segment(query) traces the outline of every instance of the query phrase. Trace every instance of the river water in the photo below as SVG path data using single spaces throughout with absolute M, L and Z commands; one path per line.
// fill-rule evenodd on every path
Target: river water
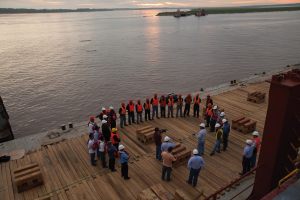
M 144 98 L 156 92 L 160 94 L 172 92 L 176 92 L 184 94 L 220 84 L 231 80 L 244 78 L 254 74 L 279 68 L 289 64 L 300 63 L 300 12 L 284 12 L 237 14 L 211 15 L 199 18 L 192 16 L 184 18 L 164 17 L 156 17 L 157 9 L 148 11 L 119 11 L 80 13 L 28 14 L 0 15 L 0 93 L 6 105 L 15 136 L 19 137 L 49 130 L 68 122 L 79 122 L 87 120 L 89 115 L 98 113 L 102 107 L 111 105 L 118 107 L 120 102 L 131 99 Z

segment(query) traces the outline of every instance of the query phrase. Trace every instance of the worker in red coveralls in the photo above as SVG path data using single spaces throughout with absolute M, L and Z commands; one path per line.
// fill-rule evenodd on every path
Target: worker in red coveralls
M 251 163 L 250 165 L 251 169 L 255 167 L 256 166 L 257 154 L 259 152 L 261 144 L 261 139 L 259 137 L 259 133 L 258 131 L 254 131 L 252 134 L 253 138 L 252 141 L 254 142 L 255 146 L 254 151 L 253 149 L 253 154 L 251 159 Z
M 132 124 L 130 123 L 135 123 L 135 113 L 134 115 L 135 106 L 132 100 L 130 100 L 129 103 L 126 108 L 128 112 L 128 122 L 130 126 Z

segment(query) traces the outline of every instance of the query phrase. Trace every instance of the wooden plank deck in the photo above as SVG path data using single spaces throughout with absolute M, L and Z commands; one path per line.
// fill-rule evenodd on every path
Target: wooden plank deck
M 205 168 L 201 171 L 197 187 L 193 188 L 185 182 L 189 174 L 186 164 L 173 169 L 171 182 L 165 182 L 160 179 L 161 175 L 161 163 L 155 159 L 155 147 L 154 143 L 146 145 L 137 140 L 136 135 L 137 129 L 147 125 L 163 128 L 168 130 L 166 134 L 171 137 L 174 141 L 179 142 L 191 150 L 197 146 L 197 140 L 192 134 L 198 132 L 198 126 L 202 118 L 187 117 L 185 118 L 170 118 L 162 119 L 145 122 L 141 125 L 134 125 L 128 126 L 119 132 L 124 136 L 122 142 L 126 147 L 131 156 L 129 167 L 129 175 L 131 179 L 127 181 L 123 180 L 120 175 L 120 167 L 117 161 L 117 172 L 112 173 L 107 169 L 102 169 L 100 163 L 95 167 L 91 166 L 89 162 L 89 157 L 86 144 L 88 136 L 86 135 L 43 147 L 39 150 L 26 154 L 24 158 L 0 164 L 0 195 L 2 200 L 19 200 L 44 199 L 60 199 L 64 200 L 79 199 L 136 199 L 140 192 L 156 184 L 161 184 L 168 191 L 174 194 L 175 190 L 179 189 L 183 191 L 193 199 L 199 199 L 203 191 L 203 196 L 208 196 L 221 187 L 229 183 L 232 179 L 236 178 L 241 170 L 241 165 L 242 151 L 245 139 L 251 138 L 251 135 L 245 135 L 232 129 L 230 136 L 228 150 L 219 154 L 212 156 L 208 156 L 214 145 L 214 133 L 208 133 L 206 142 L 204 159 L 206 163 Z M 247 101 L 247 96 L 248 92 L 258 91 L 268 93 L 269 89 L 269 84 L 265 82 L 261 82 L 217 95 L 213 97 L 214 102 L 220 107 L 225 109 L 226 117 L 231 122 L 232 119 L 240 116 L 245 116 L 253 120 L 257 121 L 257 129 L 262 134 L 267 108 L 268 96 L 267 94 L 265 103 L 258 104 Z M 44 185 L 21 193 L 17 193 L 16 189 L 13 185 L 12 180 L 12 174 L 14 169 L 31 162 L 35 162 L 39 164 L 45 181 Z

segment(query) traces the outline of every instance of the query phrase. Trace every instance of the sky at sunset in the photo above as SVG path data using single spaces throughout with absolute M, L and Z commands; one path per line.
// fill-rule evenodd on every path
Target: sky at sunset
M 160 7 L 203 7 L 226 6 L 237 6 L 254 5 L 277 4 L 296 3 L 300 2 L 300 0 L 0 0 L 0 8 L 72 8 L 70 9 L 79 8 L 121 8 Z

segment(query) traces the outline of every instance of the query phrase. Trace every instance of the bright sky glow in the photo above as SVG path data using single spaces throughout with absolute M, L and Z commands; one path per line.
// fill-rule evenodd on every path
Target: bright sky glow
M 79 8 L 121 8 L 158 7 L 175 7 L 173 8 L 182 7 L 203 7 L 226 6 L 237 6 L 254 5 L 277 4 L 300 3 L 300 0 L 166 0 L 168 1 L 160 0 L 0 0 L 0 8 L 63 8 L 72 8 L 70 9 Z

